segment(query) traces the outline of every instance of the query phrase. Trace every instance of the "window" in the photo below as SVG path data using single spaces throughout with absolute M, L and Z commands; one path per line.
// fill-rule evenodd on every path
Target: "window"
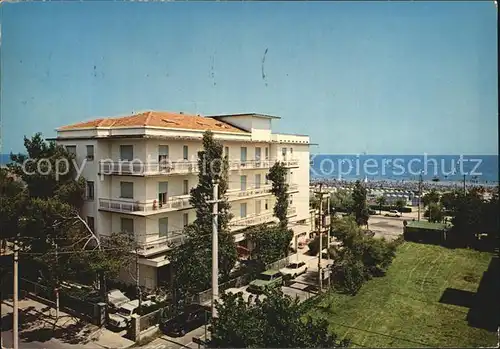
M 123 198 L 133 199 L 134 195 L 133 194 L 133 182 L 120 182 L 120 197 Z
M 183 195 L 188 195 L 189 193 L 189 184 L 188 180 L 183 180 Z
M 127 233 L 134 233 L 134 220 L 130 218 L 121 218 L 121 231 Z
M 92 181 L 87 181 L 86 190 L 86 196 L 87 200 L 94 200 L 94 182 Z
M 87 145 L 86 148 L 86 153 L 87 151 L 86 158 L 87 160 L 92 161 L 94 160 L 94 146 L 92 145 Z
M 261 174 L 256 174 L 255 177 L 255 188 L 259 189 L 260 188 L 261 180 Z
M 184 213 L 183 216 L 183 226 L 186 227 L 189 223 L 189 213 Z
M 95 222 L 94 217 L 90 216 L 87 216 L 87 223 L 90 229 L 94 234 L 95 232 Z
M 168 182 L 159 182 L 158 187 L 158 201 L 161 208 L 161 205 L 166 203 L 167 199 L 168 191 Z
M 246 162 L 247 160 L 247 148 L 245 147 L 241 147 L 240 156 L 241 154 L 241 162 Z
M 293 157 L 293 148 L 290 148 L 290 156 Z
M 133 145 L 120 145 L 120 160 L 124 160 L 131 161 L 133 160 Z
M 268 160 L 269 160 L 269 148 L 266 147 L 265 150 L 265 159 Z
M 287 150 L 287 148 L 282 148 L 282 159 L 285 160 L 286 160 Z
M 224 149 L 224 152 L 225 156 L 229 158 L 229 147 L 226 146 Z
M 240 177 L 240 190 L 243 191 L 247 189 L 247 177 L 248 176 L 244 175 Z
M 245 203 L 241 203 L 240 206 L 240 217 L 243 218 L 247 216 L 247 204 Z
M 267 211 L 269 209 L 268 206 L 268 199 L 266 199 L 265 202 L 265 210 Z
M 168 217 L 164 217 L 166 218 L 161 218 L 158 220 L 159 224 L 159 236 L 162 237 L 166 237 L 168 234 Z
M 185 145 L 183 147 L 183 158 L 184 160 L 188 160 L 188 147 L 189 146 Z
M 255 159 L 256 161 L 260 161 L 261 157 L 261 149 L 260 147 L 256 147 L 255 150 Z
M 66 148 L 67 152 L 76 156 L 76 145 L 70 145 L 66 146 Z
M 166 163 L 169 161 L 167 161 L 169 157 L 169 146 L 167 145 L 159 145 L 158 152 L 158 162 L 161 163 Z
M 268 185 L 269 183 L 268 174 L 266 174 L 265 177 L 265 185 Z
M 261 213 L 261 200 L 256 200 L 255 203 L 255 214 L 258 215 Z

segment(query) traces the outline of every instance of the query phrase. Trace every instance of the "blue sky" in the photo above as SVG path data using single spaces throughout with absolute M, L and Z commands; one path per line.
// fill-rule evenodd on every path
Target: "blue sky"
M 283 118 L 275 124 L 277 131 L 311 135 L 311 141 L 320 145 L 311 149 L 315 152 L 341 154 L 369 153 L 374 154 L 498 154 L 497 45 L 496 9 L 492 1 L 462 2 L 291 2 L 226 2 L 128 3 L 87 1 L 2 4 L 1 85 L 2 153 L 23 150 L 22 137 L 40 131 L 46 136 L 54 136 L 56 127 L 101 116 L 121 115 L 144 110 L 182 111 L 205 114 L 255 112 L 277 115 Z

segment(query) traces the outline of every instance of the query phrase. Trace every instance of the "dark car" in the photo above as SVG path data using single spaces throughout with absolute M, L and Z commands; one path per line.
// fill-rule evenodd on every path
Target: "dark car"
M 193 304 L 186 307 L 182 313 L 175 317 L 169 320 L 162 324 L 162 331 L 166 334 L 171 337 L 182 337 L 187 333 L 207 323 L 211 317 L 211 313 L 209 308 L 197 304 Z

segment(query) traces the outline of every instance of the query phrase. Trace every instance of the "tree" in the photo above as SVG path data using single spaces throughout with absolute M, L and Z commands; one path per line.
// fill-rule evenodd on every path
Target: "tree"
M 212 331 L 210 347 L 219 348 L 245 348 L 249 347 L 272 348 L 329 348 L 346 347 L 350 345 L 350 340 L 346 339 L 341 341 L 336 334 L 329 332 L 327 320 L 314 321 L 311 317 L 303 318 L 304 310 L 298 300 L 282 294 L 280 289 L 267 294 L 264 300 L 257 300 L 254 304 L 250 301 L 244 301 L 241 293 L 237 294 L 222 294 L 222 302 L 217 303 L 218 317 L 212 320 Z
M 456 200 L 455 207 L 452 213 L 452 221 L 453 227 L 449 235 L 454 244 L 461 246 L 473 246 L 477 239 L 476 234 L 479 233 L 482 227 L 484 202 L 482 196 L 476 191 L 472 190 L 466 193 L 458 193 Z
M 378 196 L 375 201 L 376 201 L 376 202 L 379 206 L 379 214 L 381 214 L 382 208 L 386 203 L 386 198 L 383 196 Z
M 343 289 L 352 294 L 359 290 L 359 282 L 373 277 L 383 276 L 394 259 L 396 250 L 397 242 L 388 242 L 383 239 L 376 238 L 366 235 L 362 229 L 357 224 L 353 217 L 344 217 L 333 221 L 333 235 L 341 242 L 341 246 L 337 250 L 337 258 L 333 269 L 335 277 Z M 363 274 L 358 273 L 360 262 L 363 267 Z
M 428 218 L 429 223 L 430 222 L 442 222 L 444 219 L 444 211 L 442 206 L 440 203 L 432 202 L 427 206 L 427 207 L 426 211 L 424 213 L 424 217 Z
M 203 136 L 203 150 L 198 153 L 198 165 L 199 171 L 197 187 L 191 189 L 191 195 L 190 202 L 196 211 L 196 218 L 193 223 L 185 228 L 186 241 L 181 245 L 173 249 L 168 257 L 173 267 L 174 275 L 174 286 L 176 297 L 183 299 L 198 292 L 208 289 L 211 283 L 212 239 L 212 204 L 213 190 L 215 181 L 219 184 L 218 195 L 219 199 L 218 206 L 218 216 L 219 276 L 222 280 L 227 279 L 237 259 L 237 253 L 234 238 L 230 231 L 228 224 L 232 216 L 229 203 L 225 194 L 228 188 L 228 159 L 223 157 L 223 147 L 221 143 L 214 139 L 212 132 L 206 131 Z
M 33 138 L 24 138 L 27 155 L 10 155 L 13 163 L 8 165 L 9 176 L 13 175 L 20 179 L 20 185 L 13 186 L 2 171 L 2 185 L 5 184 L 6 197 L 2 199 L 0 223 L 3 232 L 5 227 L 9 232 L 20 233 L 21 261 L 28 266 L 21 269 L 26 273 L 32 272 L 31 276 L 38 277 L 41 273 L 45 283 L 55 288 L 61 281 L 91 275 L 94 281 L 97 270 L 101 271 L 100 279 L 101 291 L 104 295 L 105 274 L 114 275 L 125 265 L 124 261 L 130 256 L 130 249 L 123 245 L 116 245 L 112 253 L 95 247 L 100 246 L 99 239 L 80 216 L 85 190 L 85 178 L 76 178 L 76 163 L 74 155 L 67 152 L 65 148 L 52 142 L 46 142 L 38 132 Z M 24 217 L 26 221 L 20 221 L 19 217 Z
M 403 210 L 406 206 L 406 202 L 405 200 L 400 198 L 401 199 L 397 199 L 395 203 L 395 206 L 398 211 L 402 213 Z
M 1 195 L 0 214 L 0 232 L 1 248 L 5 250 L 7 246 L 7 241 L 13 239 L 17 232 L 18 228 L 18 223 L 19 213 L 26 205 L 28 198 L 28 192 L 23 183 L 19 180 L 6 168 L 0 168 L 0 191 Z
M 354 203 L 353 207 L 353 211 L 355 215 L 356 222 L 359 226 L 368 224 L 369 215 L 369 211 L 367 207 L 366 200 L 366 196 L 367 192 L 365 187 L 361 184 L 360 180 L 356 181 L 352 195 Z
M 352 194 L 345 190 L 336 189 L 338 191 L 331 193 L 330 200 L 331 207 L 335 209 L 336 211 L 350 213 L 352 212 L 354 203 L 353 200 Z
M 272 183 L 271 193 L 276 197 L 276 201 L 274 207 L 274 216 L 278 218 L 280 226 L 284 231 L 287 227 L 288 221 L 287 217 L 288 211 L 289 198 L 288 189 L 288 185 L 286 182 L 286 168 L 280 162 L 276 162 L 270 169 L 267 177 Z
M 449 212 L 453 212 L 456 208 L 458 202 L 457 201 L 460 195 L 460 194 L 457 190 L 443 193 L 440 199 L 440 202 L 445 210 Z
M 320 238 L 321 237 L 317 236 L 315 238 L 308 243 L 308 253 L 313 256 L 318 254 L 320 252 L 319 248 Z M 320 235 L 322 236 L 322 246 L 325 248 L 329 247 L 328 246 L 328 236 L 324 235 Z
M 432 189 L 432 190 L 424 195 L 423 194 L 422 201 L 422 202 L 424 206 L 428 206 L 431 203 L 438 203 L 440 199 L 440 196 L 438 192 L 434 189 Z
M 247 239 L 252 243 L 253 247 L 251 254 L 251 259 L 260 261 L 263 266 L 269 264 L 286 257 L 288 255 L 288 251 L 293 235 L 293 231 L 290 229 L 284 229 L 278 225 L 261 225 L 250 228 L 245 234 Z

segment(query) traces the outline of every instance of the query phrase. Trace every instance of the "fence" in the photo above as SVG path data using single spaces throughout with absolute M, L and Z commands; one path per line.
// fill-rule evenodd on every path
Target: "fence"
M 75 316 L 94 323 L 101 321 L 101 305 L 95 304 L 69 295 L 59 291 L 59 302 L 61 310 L 63 310 Z M 23 278 L 19 278 L 19 289 L 23 291 L 29 295 L 33 296 L 38 300 L 52 307 L 55 307 L 56 297 L 55 293 L 51 288 Z

